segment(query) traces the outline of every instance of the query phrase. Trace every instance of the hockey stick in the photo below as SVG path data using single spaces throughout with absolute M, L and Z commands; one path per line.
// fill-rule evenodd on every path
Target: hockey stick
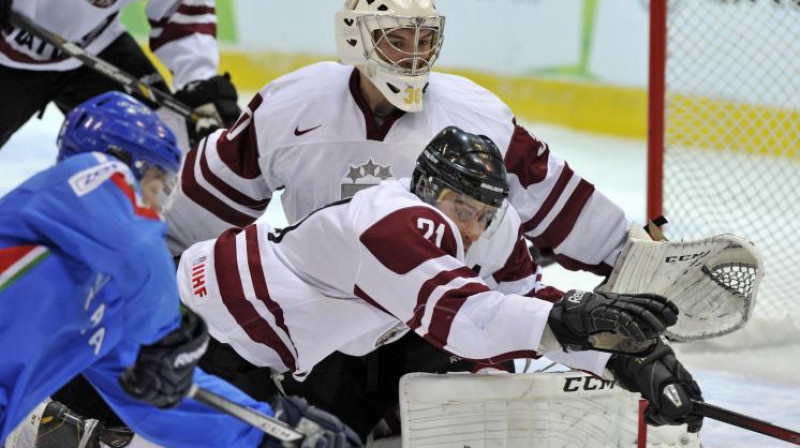
M 124 71 L 88 52 L 76 44 L 67 41 L 62 37 L 39 26 L 17 13 L 12 11 L 11 16 L 11 24 L 31 34 L 39 37 L 68 55 L 78 59 L 91 69 L 119 83 L 129 91 L 137 93 L 144 98 L 173 111 L 188 119 L 193 123 L 197 123 L 201 117 L 188 106 L 177 100 L 169 94 L 152 88 Z
M 304 435 L 296 431 L 281 421 L 263 414 L 253 409 L 240 405 L 195 384 L 193 384 L 187 396 L 197 401 L 228 414 L 256 427 L 265 433 L 284 442 L 297 442 L 303 439 Z
M 800 446 L 800 433 L 760 420 L 731 411 L 720 407 L 696 400 L 692 401 L 697 410 L 697 414 L 752 431 L 756 432 Z

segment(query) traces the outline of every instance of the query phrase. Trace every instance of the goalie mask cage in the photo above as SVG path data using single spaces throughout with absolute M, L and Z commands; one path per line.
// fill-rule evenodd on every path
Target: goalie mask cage
M 648 168 L 648 217 L 663 215 L 671 222 L 666 227 L 666 237 L 672 240 L 701 238 L 725 232 L 741 235 L 753 242 L 762 254 L 766 271 L 751 323 L 745 334 L 781 333 L 785 339 L 797 325 L 800 315 L 796 308 L 798 302 L 800 253 L 797 232 L 800 228 L 800 0 L 651 0 Z M 776 342 L 750 338 L 746 339 L 751 346 Z M 765 323 L 771 326 L 772 332 L 751 331 Z M 781 325 L 789 331 L 774 332 Z

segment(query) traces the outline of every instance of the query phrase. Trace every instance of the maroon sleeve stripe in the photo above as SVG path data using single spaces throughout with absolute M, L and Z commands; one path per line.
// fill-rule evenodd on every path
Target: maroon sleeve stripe
M 203 34 L 216 37 L 216 23 L 179 24 L 168 22 L 163 28 L 162 33 L 156 38 L 150 38 L 150 47 L 153 52 L 170 42 L 195 34 Z
M 448 340 L 453 321 L 463 305 L 470 296 L 489 291 L 488 287 L 481 283 L 470 283 L 457 289 L 452 289 L 446 292 L 436 303 L 426 337 L 430 340 L 433 339 L 446 346 Z
M 256 124 L 253 118 L 256 111 L 263 102 L 263 97 L 257 93 L 250 102 L 245 110 L 231 127 L 222 133 L 216 143 L 219 157 L 228 168 L 239 176 L 246 179 L 254 179 L 262 175 L 259 163 L 260 151 L 257 138 Z
M 536 139 L 526 130 L 522 127 L 515 124 L 515 128 L 504 159 L 508 171 L 515 174 L 524 188 L 542 181 L 547 177 L 548 168 L 549 150 L 545 143 Z
M 613 267 L 605 263 L 601 263 L 597 265 L 593 265 L 584 263 L 562 254 L 554 254 L 549 256 L 560 265 L 567 269 L 575 271 L 585 271 L 594 273 L 601 276 L 607 276 L 611 274 Z
M 260 247 L 258 240 L 258 229 L 256 225 L 251 225 L 245 228 L 245 235 L 247 251 L 247 257 L 254 290 L 256 296 L 267 308 L 273 316 L 277 326 L 283 330 L 293 344 L 290 331 L 285 323 L 283 311 L 279 304 L 273 300 L 270 296 L 262 263 Z
M 266 320 L 261 317 L 251 303 L 246 299 L 241 280 L 237 258 L 235 237 L 242 229 L 230 229 L 222 234 L 215 244 L 215 270 L 223 303 L 236 321 L 254 342 L 264 345 L 277 352 L 283 363 L 292 370 L 296 370 L 296 362 L 290 351 Z
M 243 227 L 254 222 L 257 218 L 240 212 L 229 206 L 224 202 L 201 186 L 196 179 L 194 169 L 198 153 L 206 150 L 208 139 L 204 139 L 202 145 L 198 145 L 191 149 L 186 157 L 181 175 L 181 187 L 186 196 L 203 208 L 225 222 L 239 227 Z
M 215 14 L 215 7 L 211 6 L 195 6 L 182 4 L 178 7 L 176 12 L 185 15 L 198 15 Z
M 539 236 L 533 237 L 532 241 L 536 247 L 553 249 L 559 246 L 563 242 L 573 229 L 578 218 L 594 191 L 594 186 L 581 178 L 578 185 L 572 193 L 563 208 L 554 219 L 552 224 Z
M 403 275 L 425 262 L 446 255 L 456 256 L 457 244 L 453 231 L 440 214 L 428 207 L 417 206 L 396 210 L 375 223 L 360 236 L 360 240 L 378 261 L 393 272 L 398 274 Z M 443 232 L 440 248 L 432 241 L 424 237 L 426 233 L 431 232 L 431 239 L 436 239 L 436 231 Z
M 269 199 L 260 200 L 256 200 L 240 192 L 220 178 L 210 169 L 207 158 L 207 150 L 202 152 L 200 160 L 200 167 L 203 178 L 217 189 L 221 193 L 229 199 L 238 204 L 256 211 L 261 211 L 265 210 L 269 203 Z M 225 137 L 224 132 L 220 137 L 220 139 Z
M 532 260 L 524 238 L 520 230 L 519 236 L 513 249 L 502 268 L 492 274 L 493 279 L 498 283 L 505 282 L 511 282 L 523 279 L 535 273 L 535 267 Z
M 563 193 L 569 181 L 572 177 L 574 173 L 572 169 L 565 163 L 563 170 L 552 190 L 535 215 L 529 220 L 522 225 L 523 231 L 527 232 L 531 231 L 537 227 L 545 218 L 549 213 Z
M 533 295 L 533 297 L 553 303 L 558 302 L 563 297 L 564 293 L 560 290 L 554 287 L 548 286 L 537 290 Z
M 475 272 L 465 266 L 454 270 L 442 271 L 434 277 L 426 281 L 420 288 L 414 310 L 413 317 L 407 323 L 410 329 L 414 330 L 421 326 L 421 321 L 424 315 L 426 307 L 431 294 L 435 288 L 448 284 L 455 279 L 460 277 L 465 278 L 476 278 Z

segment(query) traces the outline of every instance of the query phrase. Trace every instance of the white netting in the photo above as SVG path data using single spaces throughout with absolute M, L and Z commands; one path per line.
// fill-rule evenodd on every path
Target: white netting
M 664 190 L 663 213 L 672 222 L 665 230 L 671 240 L 699 238 L 725 232 L 739 234 L 754 242 L 763 256 L 766 275 L 762 283 L 755 311 L 756 321 L 794 322 L 789 331 L 800 319 L 797 309 L 800 280 L 796 267 L 800 264 L 800 246 L 794 232 L 800 228 L 800 38 L 800 2 L 795 0 L 670 0 L 668 9 Z

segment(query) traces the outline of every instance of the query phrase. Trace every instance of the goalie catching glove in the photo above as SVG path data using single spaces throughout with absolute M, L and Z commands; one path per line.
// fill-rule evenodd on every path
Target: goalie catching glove
M 189 106 L 201 117 L 196 124 L 189 123 L 188 127 L 190 142 L 193 146 L 202 138 L 220 128 L 233 126 L 242 111 L 237 104 L 238 96 L 229 74 L 225 73 L 224 75 L 218 75 L 206 80 L 190 82 L 175 94 L 175 98 Z
M 194 369 L 207 347 L 209 339 L 205 322 L 198 316 L 190 312 L 184 312 L 180 327 L 152 345 L 141 346 L 135 364 L 127 369 L 120 377 L 119 381 L 124 390 L 134 398 L 160 408 L 170 408 L 176 406 L 188 393 L 193 383 Z
M 362 446 L 359 436 L 355 432 L 336 417 L 322 410 L 309 405 L 304 399 L 293 396 L 278 396 L 274 404 L 275 417 L 285 422 L 298 432 L 303 433 L 305 436 L 298 448 L 356 448 Z M 259 448 L 267 448 L 297 447 L 298 445 L 287 445 L 267 435 Z
M 678 309 L 674 304 L 663 297 L 649 294 L 632 294 L 594 293 L 585 291 L 569 290 L 561 300 L 554 305 L 549 315 L 548 324 L 558 341 L 566 351 L 597 350 L 628 354 L 644 354 L 652 349 L 658 336 L 668 327 L 677 323 Z
M 649 403 L 645 413 L 646 421 L 653 426 L 687 424 L 689 432 L 698 432 L 702 425 L 702 416 L 693 414 L 694 408 L 692 400 L 703 401 L 701 390 L 690 374 L 677 359 L 673 351 L 662 338 L 659 338 L 653 351 L 645 357 L 636 357 L 620 355 L 612 355 L 606 367 L 613 375 L 618 384 L 625 389 L 632 392 L 639 392 Z

